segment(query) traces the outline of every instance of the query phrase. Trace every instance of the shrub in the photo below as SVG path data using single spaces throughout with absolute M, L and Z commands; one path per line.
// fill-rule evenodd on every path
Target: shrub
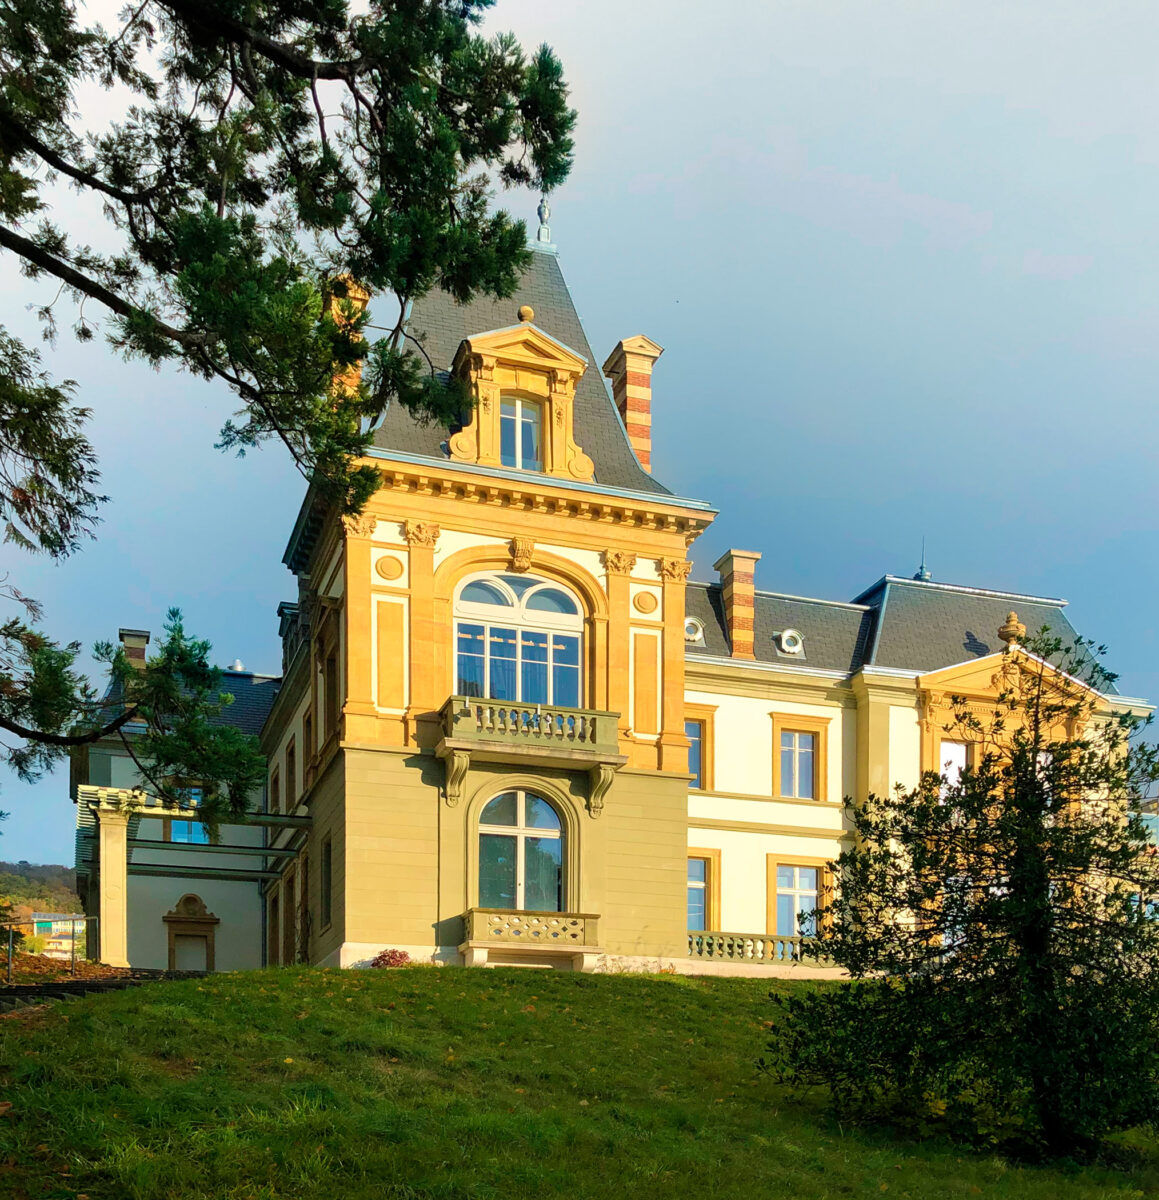
M 398 949 L 384 949 L 369 963 L 372 968 L 400 967 L 411 964 L 411 958 L 406 951 Z

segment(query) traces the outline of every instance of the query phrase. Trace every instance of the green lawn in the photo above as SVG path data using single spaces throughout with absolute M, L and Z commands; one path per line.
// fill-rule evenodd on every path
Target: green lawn
M 555 974 L 535 971 L 418 968 L 375 972 L 276 970 L 152 985 L 0 1021 L 0 1089 L 12 1107 L 0 1120 L 0 1197 L 325 1198 L 329 1200 L 509 1200 L 516 1197 L 700 1198 L 987 1197 L 1052 1200 L 1140 1197 L 1159 1193 L 1159 1158 L 1142 1149 L 1130 1169 L 1088 1168 L 1074 1173 L 1017 1167 L 940 1144 L 905 1143 L 837 1128 L 814 1103 L 787 1095 L 755 1071 L 768 1017 L 767 981 Z

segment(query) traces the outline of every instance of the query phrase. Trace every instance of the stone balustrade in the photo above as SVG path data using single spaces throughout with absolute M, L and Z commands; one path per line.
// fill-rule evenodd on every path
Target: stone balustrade
M 539 948 L 580 951 L 585 947 L 598 945 L 598 916 L 591 914 L 517 911 L 475 908 L 467 911 L 464 917 L 466 941 L 477 944 L 483 943 L 505 948 L 516 945 Z
M 444 706 L 441 713 L 443 736 L 448 740 L 479 742 L 500 746 L 537 746 L 546 749 L 574 749 L 605 755 L 618 755 L 618 714 L 600 711 L 453 696 Z
M 807 939 L 797 936 L 785 936 L 704 931 L 688 933 L 688 953 L 690 958 L 724 962 L 789 965 L 803 960 L 803 948 Z M 825 960 L 813 960 L 818 965 L 825 965 Z

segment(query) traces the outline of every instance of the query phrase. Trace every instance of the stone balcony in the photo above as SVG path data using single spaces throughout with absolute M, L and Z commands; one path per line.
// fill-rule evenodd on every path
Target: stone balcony
M 688 933 L 688 953 L 690 958 L 706 961 L 778 965 L 789 965 L 803 961 L 803 949 L 807 939 L 797 936 L 760 935 L 707 931 Z
M 435 753 L 446 762 L 445 798 L 450 805 L 458 802 L 471 761 L 585 770 L 590 777 L 589 808 L 597 815 L 617 770 L 628 760 L 619 752 L 618 713 L 535 704 L 523 704 L 454 695 L 440 709 L 440 736 Z
M 592 971 L 604 951 L 599 945 L 599 916 L 594 914 L 545 912 L 524 912 L 507 910 L 472 908 L 464 914 L 464 941 L 459 947 L 465 966 L 508 965 L 528 965 Z

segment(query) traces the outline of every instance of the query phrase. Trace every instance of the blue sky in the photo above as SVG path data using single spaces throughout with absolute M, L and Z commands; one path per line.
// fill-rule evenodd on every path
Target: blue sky
M 759 550 L 758 587 L 846 600 L 886 572 L 912 574 L 924 535 L 935 580 L 1066 597 L 1078 629 L 1107 643 L 1123 692 L 1159 697 L 1159 650 L 1150 613 L 1159 582 L 1155 470 L 1159 352 L 1159 77 L 1154 69 L 1159 13 L 1152 3 L 781 3 L 575 3 L 499 0 L 491 25 L 558 49 L 580 114 L 575 174 L 553 200 L 552 231 L 598 362 L 619 338 L 643 332 L 667 348 L 653 378 L 654 463 L 657 476 L 680 493 L 712 501 L 722 514 L 694 549 L 698 579 L 728 546 Z M 110 496 L 99 540 L 63 566 L 29 559 L 0 546 L 0 563 L 20 587 L 45 601 L 48 630 L 89 645 L 124 626 L 157 629 L 169 604 L 183 607 L 190 627 L 213 641 L 221 661 L 277 672 L 276 604 L 295 592 L 280 558 L 301 496 L 301 482 L 274 447 L 239 462 L 211 448 L 232 401 L 225 388 L 119 361 L 100 343 L 77 345 L 60 310 L 61 338 L 45 355 L 52 372 L 81 381 Z M 71 860 L 73 812 L 63 775 L 30 787 L 3 780 L 0 859 Z M 28 305 L 51 297 L 48 284 L 28 284 L 4 256 L 0 323 L 36 336 Z M 512 205 L 534 225 L 534 197 L 516 195 Z

